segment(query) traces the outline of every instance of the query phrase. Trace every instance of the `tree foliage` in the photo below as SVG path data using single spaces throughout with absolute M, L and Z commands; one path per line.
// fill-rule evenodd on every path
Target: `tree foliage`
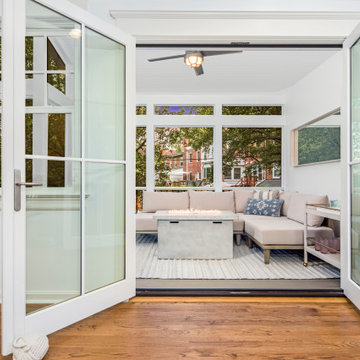
M 146 185 L 146 128 L 144 127 L 137 127 L 136 130 L 136 186 L 141 187 L 145 187 Z
M 144 105 L 140 105 L 136 106 L 136 115 L 146 115 L 147 107 Z
M 274 166 L 281 167 L 281 129 L 277 128 L 223 128 L 223 172 L 231 170 L 235 165 L 244 165 L 248 173 L 255 167 L 260 165 L 266 169 L 272 169 Z M 157 128 L 155 132 L 155 172 L 157 176 L 157 186 L 165 186 L 169 179 L 170 168 L 167 161 L 170 151 L 178 155 L 183 153 L 184 146 L 189 146 L 196 151 L 201 150 L 203 152 L 212 153 L 213 141 L 213 128 L 209 127 L 205 127 L 197 128 L 190 127 L 186 128 Z M 144 155 L 146 142 L 145 133 L 145 128 L 138 128 L 137 133 L 137 186 L 145 186 L 146 182 L 146 159 Z M 209 172 L 207 183 L 213 183 L 213 166 Z
M 222 114 L 225 115 L 281 115 L 282 113 L 282 107 L 280 106 L 230 106 L 224 105 L 222 108 Z
M 186 105 L 188 106 L 155 106 L 154 111 L 155 115 L 213 115 L 214 113 L 214 107 L 212 106 Z
M 304 164 L 311 163 L 334 160 L 340 159 L 340 126 L 333 127 L 315 127 L 311 126 L 298 130 L 298 164 Z
M 243 164 L 245 166 L 247 174 L 254 168 L 260 165 L 266 169 L 270 169 L 275 166 L 281 167 L 281 128 L 223 128 L 223 172 L 230 171 L 232 167 Z

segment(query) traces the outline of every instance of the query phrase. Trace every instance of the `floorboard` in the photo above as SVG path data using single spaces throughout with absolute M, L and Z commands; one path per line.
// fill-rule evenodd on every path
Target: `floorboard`
M 255 359 L 288 360 L 360 359 L 360 315 L 346 298 L 278 298 L 210 297 L 137 297 L 126 303 L 120 304 L 55 333 L 49 336 L 51 346 L 46 360 L 84 359 L 88 360 L 129 359 Z

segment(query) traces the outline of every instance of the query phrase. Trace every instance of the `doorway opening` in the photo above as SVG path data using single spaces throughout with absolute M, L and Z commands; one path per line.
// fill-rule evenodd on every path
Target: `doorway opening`
M 237 52 L 232 48 L 202 46 L 198 50 L 204 54 L 213 52 L 213 56 L 204 56 L 202 66 L 203 73 L 199 74 L 184 63 L 184 56 L 190 51 L 185 46 L 161 47 L 141 45 L 137 49 L 137 102 L 136 115 L 137 167 L 136 171 L 137 291 L 162 290 L 192 291 L 213 289 L 222 290 L 268 290 L 319 291 L 338 292 L 340 287 L 339 217 L 320 213 L 315 216 L 308 214 L 309 238 L 305 243 L 315 250 L 304 260 L 304 229 L 306 205 L 315 204 L 334 209 L 341 203 L 339 174 L 341 115 L 340 111 L 342 68 L 341 46 L 258 48 L 246 47 Z M 209 255 L 207 251 L 216 237 L 214 232 L 204 240 L 199 233 L 208 231 L 203 221 L 193 233 L 187 231 L 185 214 L 190 222 L 200 215 L 207 216 L 211 211 L 218 212 L 212 220 L 226 221 L 221 212 L 233 212 L 231 240 L 220 237 L 215 252 Z M 185 223 L 167 237 L 166 230 L 159 230 L 160 223 L 165 221 Z M 280 206 L 275 217 L 255 207 L 269 205 Z M 324 98 L 336 99 L 327 103 L 327 110 L 332 116 L 322 116 Z M 226 242 L 231 242 L 231 255 L 221 255 Z M 293 164 L 294 155 L 306 160 L 301 164 Z M 169 217 L 158 212 L 173 212 Z M 170 252 L 161 253 L 166 246 Z M 332 79 L 327 78 L 331 68 Z M 296 129 L 297 137 L 292 136 Z

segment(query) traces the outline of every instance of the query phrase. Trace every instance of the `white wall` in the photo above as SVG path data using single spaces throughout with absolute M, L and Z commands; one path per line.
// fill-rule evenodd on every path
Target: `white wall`
M 343 94 L 343 56 L 341 51 L 339 51 L 315 69 L 305 77 L 289 89 L 286 94 L 286 103 L 284 110 L 286 117 L 286 124 L 285 131 L 288 144 L 288 151 L 290 151 L 290 131 L 295 128 L 341 106 Z M 310 165 L 298 167 L 291 167 L 289 157 L 287 157 L 284 168 L 286 172 L 287 186 L 287 190 L 295 190 L 306 193 L 317 194 L 325 194 L 329 195 L 330 199 L 340 199 L 341 195 L 341 162 L 324 164 Z

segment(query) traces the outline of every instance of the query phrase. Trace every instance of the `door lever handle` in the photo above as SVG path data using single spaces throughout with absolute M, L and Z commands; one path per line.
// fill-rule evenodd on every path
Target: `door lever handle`
M 44 185 L 40 183 L 26 182 L 22 182 L 21 179 L 21 174 L 20 170 L 16 169 L 14 171 L 14 210 L 16 211 L 20 211 L 21 209 L 21 186 L 30 187 L 37 187 L 42 186 Z
M 44 185 L 40 183 L 26 182 L 16 182 L 15 185 L 18 186 L 33 187 L 39 186 L 43 186 Z

